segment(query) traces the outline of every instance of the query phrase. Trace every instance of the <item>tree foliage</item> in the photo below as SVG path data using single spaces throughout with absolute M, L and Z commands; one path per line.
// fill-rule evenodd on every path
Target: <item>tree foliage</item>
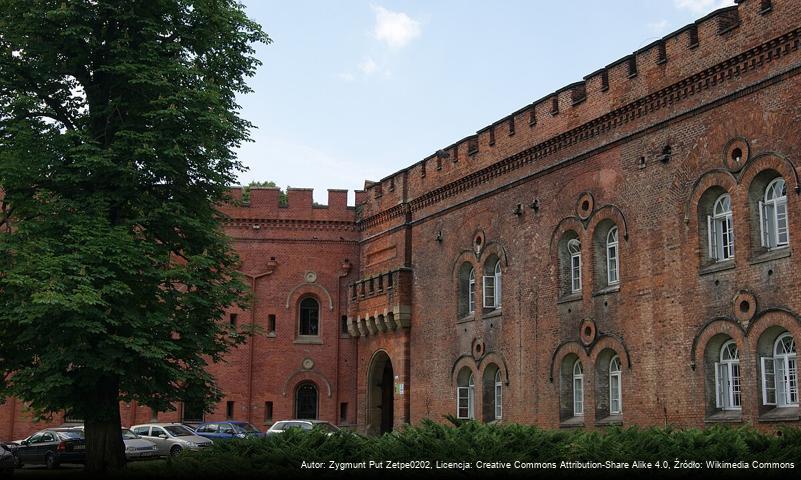
M 244 339 L 219 320 L 227 306 L 245 301 L 245 287 L 236 272 L 238 259 L 219 227 L 220 215 L 216 208 L 242 168 L 233 151 L 248 138 L 250 123 L 239 117 L 236 96 L 251 91 L 245 82 L 259 64 L 252 44 L 271 41 L 233 0 L 0 0 L 0 186 L 4 193 L 0 219 L 0 369 L 0 395 L 22 398 L 38 416 L 65 410 L 86 420 L 89 451 L 99 451 L 95 424 L 119 424 L 118 400 L 136 401 L 163 411 L 182 398 L 183 385 L 201 385 L 210 403 L 220 395 L 204 367 Z M 100 459 L 114 469 L 116 459 Z

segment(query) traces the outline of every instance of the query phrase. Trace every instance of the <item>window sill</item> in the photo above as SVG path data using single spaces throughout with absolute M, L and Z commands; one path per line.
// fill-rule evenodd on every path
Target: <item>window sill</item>
M 272 332 L 268 332 L 266 335 L 266 337 L 272 338 L 276 338 L 276 334 L 273 330 Z
M 613 414 L 596 421 L 595 426 L 614 426 L 623 424 L 623 414 Z
M 582 298 L 582 294 L 579 290 L 579 292 L 577 292 L 561 296 L 557 301 L 557 304 L 569 303 L 571 302 L 580 301 Z
M 734 269 L 736 265 L 735 265 L 734 259 L 725 260 L 725 261 L 718 262 L 702 268 L 699 273 L 701 275 L 707 275 L 713 273 Z
M 799 415 L 799 406 L 792 406 L 790 407 L 777 407 L 759 416 L 758 421 L 761 422 L 773 422 L 796 421 L 801 419 L 801 415 Z
M 456 323 L 459 324 L 471 322 L 475 320 L 475 316 L 474 313 L 469 314 L 469 315 L 459 318 Z
M 576 417 L 572 417 L 565 420 L 560 423 L 560 428 L 579 428 L 584 427 L 584 416 L 578 416 Z
M 502 316 L 502 311 L 500 307 L 492 309 L 488 309 L 482 316 L 483 319 L 489 319 Z
M 749 264 L 753 265 L 765 262 L 786 258 L 791 256 L 791 251 L 789 247 L 783 247 L 764 252 L 755 256 L 749 260 Z
M 742 410 L 723 410 L 709 416 L 704 419 L 704 423 L 739 423 L 743 421 L 742 416 Z
M 293 342 L 293 343 L 298 344 L 323 344 L 323 339 L 318 336 L 297 336 Z
M 612 293 L 616 293 L 620 291 L 620 284 L 618 283 L 619 284 L 612 285 L 594 292 L 592 294 L 593 297 L 598 296 L 607 295 Z

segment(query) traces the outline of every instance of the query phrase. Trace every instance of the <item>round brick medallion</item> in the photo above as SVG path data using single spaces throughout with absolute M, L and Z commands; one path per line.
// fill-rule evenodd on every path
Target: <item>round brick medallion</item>
M 304 277 L 306 282 L 309 283 L 313 283 L 317 280 L 317 276 L 316 272 L 311 271 L 306 273 Z
M 723 157 L 723 161 L 725 168 L 735 173 L 740 171 L 748 160 L 750 153 L 750 147 L 746 139 L 741 137 L 736 137 L 728 142 L 724 148 Z
M 745 323 L 751 321 L 755 315 L 757 310 L 757 301 L 755 296 L 752 293 L 742 290 L 736 294 L 733 300 L 733 309 L 734 317 L 742 323 Z
M 576 210 L 577 214 L 582 220 L 586 220 L 592 214 L 594 207 L 594 200 L 592 196 L 589 192 L 584 192 L 586 193 L 581 194 L 579 198 L 576 206 Z
M 597 332 L 595 324 L 592 320 L 586 319 L 581 322 L 579 329 L 579 337 L 581 341 L 585 346 L 589 346 L 595 341 Z
M 484 247 L 485 243 L 485 236 L 483 231 L 479 231 L 474 234 L 473 241 L 473 245 L 476 255 L 480 255 L 481 252 Z
M 302 362 L 302 368 L 306 370 L 311 370 L 314 366 L 314 361 L 310 358 L 305 358 Z
M 474 339 L 472 349 L 473 357 L 477 360 L 482 357 L 485 352 L 485 347 L 483 341 L 479 339 Z

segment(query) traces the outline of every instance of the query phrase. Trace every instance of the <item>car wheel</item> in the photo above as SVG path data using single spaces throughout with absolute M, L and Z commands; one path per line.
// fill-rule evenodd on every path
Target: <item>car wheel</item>
M 47 469 L 54 469 L 58 467 L 59 465 L 54 454 L 52 452 L 48 452 L 45 458 L 45 462 Z
M 170 454 L 171 456 L 175 456 L 181 453 L 182 449 L 182 447 L 178 445 L 174 445 L 170 450 Z

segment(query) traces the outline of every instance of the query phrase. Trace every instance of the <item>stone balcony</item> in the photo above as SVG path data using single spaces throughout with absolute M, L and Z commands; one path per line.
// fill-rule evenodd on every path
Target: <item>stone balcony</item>
M 406 329 L 410 328 L 411 306 L 411 293 L 412 271 L 408 268 L 399 268 L 368 277 L 349 285 L 348 330 L 352 337 L 364 337 Z

